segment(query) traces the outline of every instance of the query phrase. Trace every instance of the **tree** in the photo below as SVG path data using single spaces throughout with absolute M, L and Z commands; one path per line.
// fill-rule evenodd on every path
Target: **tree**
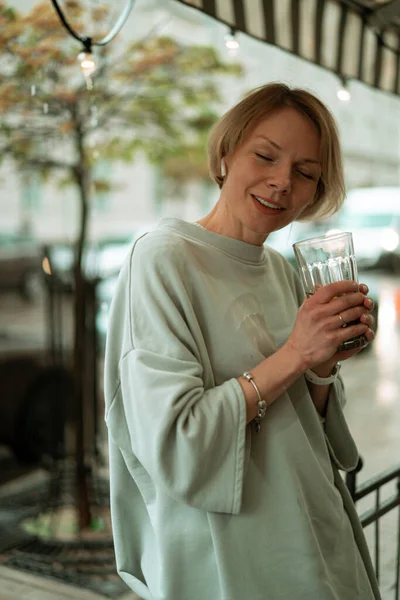
M 208 177 L 205 159 L 205 136 L 217 116 L 220 99 L 218 83 L 221 78 L 240 75 L 243 69 L 237 64 L 223 62 L 213 48 L 193 45 L 187 46 L 171 38 L 151 35 L 122 47 L 118 39 L 98 50 L 99 67 L 93 78 L 94 88 L 89 91 L 79 70 L 77 55 L 80 49 L 77 42 L 66 33 L 50 3 L 35 5 L 30 14 L 22 15 L 10 6 L 0 4 L 0 158 L 11 156 L 19 170 L 36 170 L 44 177 L 55 176 L 64 184 L 75 186 L 80 207 L 80 219 L 77 230 L 74 264 L 75 300 L 74 371 L 77 391 L 76 448 L 79 518 L 81 529 L 90 523 L 90 509 L 85 480 L 85 417 L 93 402 L 84 392 L 87 363 L 84 346 L 86 313 L 85 278 L 82 267 L 82 257 L 92 196 L 94 191 L 107 189 L 109 182 L 96 176 L 94 166 L 101 159 L 131 162 L 139 149 L 169 177 L 179 180 Z M 64 6 L 78 31 L 85 12 L 77 2 L 69 0 Z M 92 12 L 91 18 L 99 24 L 105 17 L 104 7 Z

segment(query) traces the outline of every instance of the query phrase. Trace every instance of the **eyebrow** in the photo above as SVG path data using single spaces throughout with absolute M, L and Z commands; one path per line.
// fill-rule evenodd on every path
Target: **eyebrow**
M 282 151 L 282 149 L 277 143 L 270 139 L 266 136 L 262 135 L 257 136 L 257 137 L 266 141 L 278 150 Z M 297 162 L 304 163 L 310 163 L 318 165 L 321 165 L 320 161 L 313 159 L 308 158 L 304 158 Z

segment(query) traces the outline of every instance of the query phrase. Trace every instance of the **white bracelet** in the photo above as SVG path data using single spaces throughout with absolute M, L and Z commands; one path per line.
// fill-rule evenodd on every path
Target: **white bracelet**
M 328 385 L 334 382 L 337 378 L 340 371 L 341 365 L 339 361 L 335 366 L 331 376 L 324 378 L 319 376 L 311 370 L 307 370 L 304 374 L 305 379 L 310 382 L 316 385 Z
M 252 384 L 257 394 L 258 400 L 257 404 L 258 412 L 257 417 L 254 418 L 255 424 L 255 430 L 258 434 L 261 428 L 260 423 L 261 419 L 265 417 L 267 406 L 266 402 L 262 398 L 260 391 L 254 380 L 253 375 L 249 372 L 244 372 L 243 377 Z

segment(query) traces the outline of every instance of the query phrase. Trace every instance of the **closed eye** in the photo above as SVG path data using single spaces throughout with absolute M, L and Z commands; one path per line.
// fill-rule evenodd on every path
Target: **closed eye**
M 300 170 L 298 170 L 298 173 L 305 178 L 311 180 L 315 180 L 315 179 L 314 175 L 309 174 L 304 172 Z
M 273 162 L 274 159 L 270 157 L 257 153 L 255 153 L 257 157 L 258 157 L 264 160 L 269 162 Z

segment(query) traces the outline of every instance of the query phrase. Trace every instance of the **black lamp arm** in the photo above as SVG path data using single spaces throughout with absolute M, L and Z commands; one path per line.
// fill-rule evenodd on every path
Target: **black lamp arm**
M 58 5 L 57 0 L 51 0 L 52 3 L 62 23 L 69 33 L 76 39 L 83 44 L 84 44 L 84 40 L 77 34 L 69 24 L 64 16 L 60 6 Z
M 135 3 L 135 0 L 129 0 L 120 16 L 111 31 L 101 40 L 97 42 L 93 42 L 91 38 L 87 37 L 81 38 L 69 24 L 60 7 L 57 0 L 51 0 L 52 3 L 63 25 L 70 34 L 73 37 L 81 43 L 84 47 L 85 51 L 90 52 L 93 45 L 100 46 L 105 45 L 111 41 L 119 32 L 125 23 Z

